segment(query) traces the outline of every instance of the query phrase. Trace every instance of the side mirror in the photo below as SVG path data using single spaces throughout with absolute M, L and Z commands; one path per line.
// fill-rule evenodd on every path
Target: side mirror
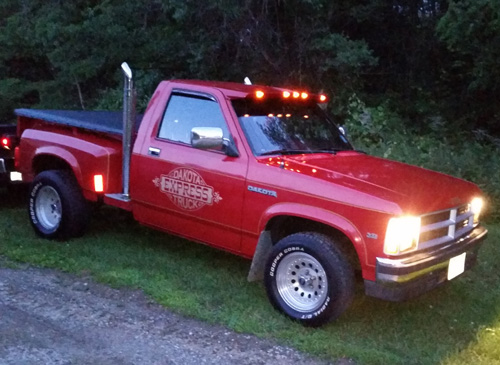
M 221 128 L 205 127 L 196 127 L 191 129 L 191 143 L 192 147 L 200 149 L 212 149 L 221 150 L 223 146 L 223 132 Z
M 191 129 L 191 146 L 198 149 L 208 150 L 209 149 L 224 151 L 228 156 L 233 157 L 238 157 L 239 155 L 237 150 L 233 142 L 229 139 L 223 137 L 223 132 L 221 128 L 211 127 L 195 127 Z

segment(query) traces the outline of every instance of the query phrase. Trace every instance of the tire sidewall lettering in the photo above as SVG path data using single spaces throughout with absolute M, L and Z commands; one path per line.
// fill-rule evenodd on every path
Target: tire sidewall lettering
M 273 261 L 269 270 L 269 276 L 273 277 L 275 276 L 275 272 L 278 265 L 282 258 L 283 258 L 289 253 L 293 252 L 300 251 L 304 252 L 304 248 L 299 246 L 291 246 L 293 247 L 288 247 L 279 252 L 275 257 Z
M 39 224 L 35 210 L 35 203 L 37 194 L 39 190 L 43 185 L 43 183 L 42 182 L 38 182 L 38 183 L 34 185 L 30 192 L 29 205 L 29 209 L 30 217 L 33 223 L 33 224 L 37 225 Z

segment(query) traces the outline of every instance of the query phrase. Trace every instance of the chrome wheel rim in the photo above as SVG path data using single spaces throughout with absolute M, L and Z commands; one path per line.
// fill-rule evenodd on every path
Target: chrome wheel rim
M 277 289 L 281 297 L 289 307 L 298 312 L 306 313 L 314 311 L 320 308 L 324 302 L 328 292 L 328 281 L 323 266 L 312 256 L 303 252 L 292 252 L 282 259 L 277 268 L 276 273 L 276 279 Z
M 62 209 L 60 196 L 54 188 L 50 186 L 44 186 L 40 188 L 40 189 L 36 197 L 35 203 L 35 207 L 36 215 L 40 224 L 47 230 L 53 230 L 58 227 L 61 221 L 62 213 Z

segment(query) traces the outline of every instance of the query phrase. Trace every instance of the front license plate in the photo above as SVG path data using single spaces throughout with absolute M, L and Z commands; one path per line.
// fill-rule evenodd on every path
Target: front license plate
M 448 269 L 448 273 L 447 277 L 449 281 L 450 280 L 456 277 L 464 272 L 465 266 L 466 253 L 465 252 L 460 255 L 457 256 L 450 259 Z

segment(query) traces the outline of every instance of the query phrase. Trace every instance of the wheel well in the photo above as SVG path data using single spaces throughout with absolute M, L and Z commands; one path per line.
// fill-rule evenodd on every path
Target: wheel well
M 35 175 L 43 171 L 50 170 L 67 170 L 72 171 L 70 165 L 65 161 L 57 157 L 48 155 L 40 155 L 35 157 L 32 167 Z
M 270 231 L 272 244 L 273 245 L 285 237 L 295 233 L 304 232 L 315 232 L 323 234 L 332 238 L 336 242 L 338 242 L 341 249 L 343 250 L 352 266 L 356 270 L 361 270 L 361 267 L 357 253 L 350 239 L 341 231 L 335 228 L 319 222 L 303 218 L 291 216 L 279 216 L 271 219 L 266 226 L 266 230 Z

